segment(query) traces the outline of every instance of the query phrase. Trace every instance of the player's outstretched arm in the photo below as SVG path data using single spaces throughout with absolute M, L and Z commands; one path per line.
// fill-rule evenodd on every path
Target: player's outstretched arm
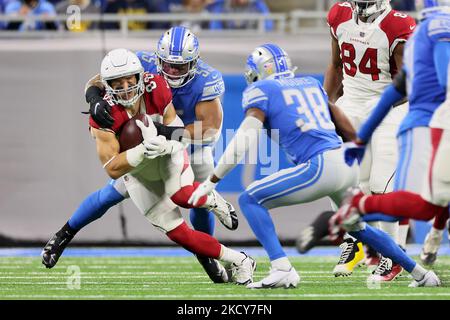
M 335 125 L 337 134 L 341 136 L 344 142 L 356 140 L 356 131 L 348 118 L 340 108 L 333 103 L 329 101 L 328 103 L 332 120 Z
M 357 135 L 357 137 L 361 143 L 367 143 L 370 139 L 373 133 L 378 126 L 389 112 L 392 106 L 400 101 L 407 96 L 406 91 L 406 74 L 403 70 L 398 73 L 392 84 L 386 88 L 379 101 L 377 105 L 372 112 L 370 116 L 367 120 L 362 126 Z

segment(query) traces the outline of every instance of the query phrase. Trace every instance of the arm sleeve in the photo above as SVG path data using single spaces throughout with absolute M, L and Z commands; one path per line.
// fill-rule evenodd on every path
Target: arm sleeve
M 217 165 L 214 170 L 214 175 L 221 179 L 227 175 L 242 159 L 250 146 L 257 146 L 257 140 L 260 130 L 263 126 L 263 122 L 252 116 L 247 116 L 242 122 L 235 135 L 226 148 Z
M 395 77 L 393 80 L 393 84 L 397 91 L 405 96 L 407 95 L 406 86 L 406 73 L 404 69 L 402 69 Z
M 375 130 L 389 112 L 393 104 L 405 97 L 406 96 L 402 94 L 391 84 L 384 92 L 374 110 L 371 114 L 369 118 L 362 126 L 358 133 L 358 138 L 365 142 L 369 141 L 371 136 Z
M 435 67 L 440 85 L 444 88 L 447 88 L 448 82 L 449 65 L 450 53 L 450 42 L 447 41 L 443 42 L 443 41 L 437 43 L 435 47 L 434 54 L 434 59 Z

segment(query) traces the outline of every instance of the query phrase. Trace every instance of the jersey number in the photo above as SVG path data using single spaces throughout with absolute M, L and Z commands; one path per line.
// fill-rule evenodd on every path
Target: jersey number
M 379 80 L 379 75 L 381 72 L 377 65 L 377 49 L 372 48 L 368 48 L 364 54 L 357 68 L 356 63 L 355 65 L 356 51 L 354 45 L 347 43 L 343 43 L 341 46 L 341 54 L 345 72 L 349 76 L 353 77 L 356 75 L 358 68 L 360 72 L 364 74 L 368 74 L 372 76 L 372 80 L 375 81 Z
M 293 105 L 297 107 L 297 111 L 300 116 L 301 117 L 295 122 L 302 132 L 305 132 L 312 129 L 320 129 L 331 130 L 336 128 L 330 118 L 328 108 L 328 104 L 323 97 L 322 93 L 319 88 L 315 87 L 310 88 L 306 88 L 302 91 L 295 89 L 289 89 L 283 90 L 283 94 L 284 100 L 287 106 L 291 106 Z

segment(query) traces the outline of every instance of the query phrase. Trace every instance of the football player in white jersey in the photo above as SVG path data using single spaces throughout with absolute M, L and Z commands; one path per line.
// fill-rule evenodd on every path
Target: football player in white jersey
M 368 117 L 383 91 L 392 81 L 393 77 L 402 66 L 404 44 L 415 29 L 416 23 L 412 17 L 394 10 L 390 7 L 389 0 L 358 0 L 336 3 L 329 11 L 327 21 L 330 28 L 332 43 L 332 52 L 331 61 L 326 72 L 324 87 L 332 101 L 342 109 L 357 130 Z M 393 110 L 374 134 L 360 170 L 360 185 L 364 192 L 370 194 L 378 194 L 392 191 L 393 181 L 397 160 L 397 149 L 396 134 L 399 125 L 407 110 L 407 104 L 402 104 Z M 333 272 L 337 276 L 351 274 L 355 266 L 362 262 L 365 256 L 360 243 L 346 233 L 342 247 L 341 257 Z M 371 277 L 377 280 L 386 281 L 394 279 L 403 269 L 398 265 L 392 263 L 392 268 L 386 269 L 382 258 L 374 261 L 366 260 L 367 264 L 378 264 Z M 408 222 L 404 220 L 405 226 L 399 229 L 398 223 L 382 222 L 379 227 L 391 235 L 401 246 L 405 246 Z

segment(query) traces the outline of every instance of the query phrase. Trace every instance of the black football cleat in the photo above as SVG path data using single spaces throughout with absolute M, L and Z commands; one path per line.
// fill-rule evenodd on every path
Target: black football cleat
M 332 211 L 325 211 L 320 214 L 308 227 L 303 230 L 299 236 L 296 241 L 296 248 L 299 253 L 304 254 L 314 247 L 324 244 L 324 237 L 330 236 L 329 227 L 329 221 L 331 217 L 336 213 Z
M 41 253 L 42 261 L 46 268 L 51 268 L 55 266 L 59 258 L 68 244 L 73 238 L 76 233 L 76 231 L 69 227 L 67 223 L 47 242 L 47 243 Z
M 222 266 L 216 259 L 200 256 L 196 256 L 198 260 L 211 280 L 215 283 L 225 283 L 229 282 L 231 278 L 230 276 L 230 272 L 227 271 L 224 266 Z

